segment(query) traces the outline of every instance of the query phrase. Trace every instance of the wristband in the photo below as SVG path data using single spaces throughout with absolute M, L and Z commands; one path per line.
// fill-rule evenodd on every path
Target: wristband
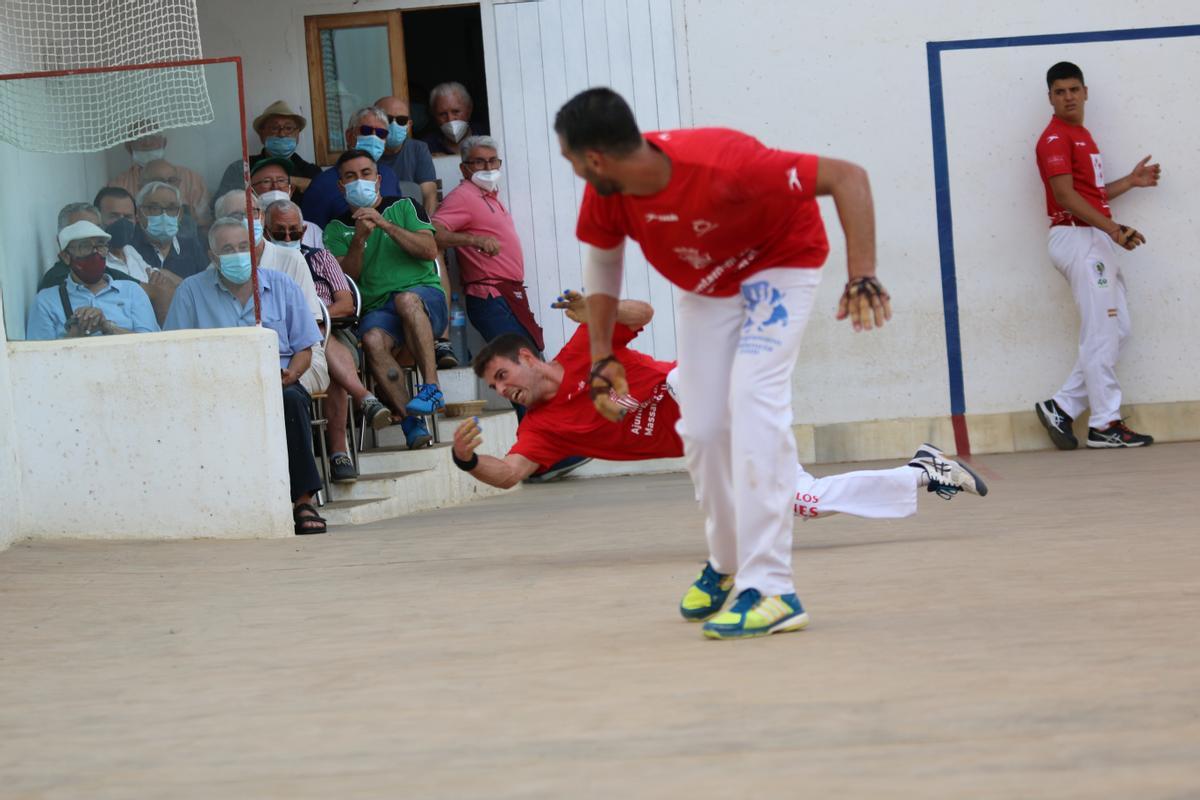
M 472 453 L 472 458 L 468 461 L 466 461 L 459 459 L 452 449 L 451 451 L 452 459 L 455 465 L 461 470 L 468 472 L 472 471 L 478 464 L 479 459 L 477 453 Z

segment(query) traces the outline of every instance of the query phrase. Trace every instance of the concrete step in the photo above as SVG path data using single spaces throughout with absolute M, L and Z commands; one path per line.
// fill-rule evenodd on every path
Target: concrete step
M 386 499 L 395 495 L 397 491 L 398 482 L 409 476 L 427 471 L 425 469 L 359 475 L 357 482 L 333 483 L 330 488 L 331 501 L 360 501 Z
M 410 471 L 433 468 L 438 463 L 449 458 L 447 451 L 452 444 L 448 440 L 438 444 L 412 451 L 403 446 L 396 445 L 376 448 L 360 452 L 359 457 L 360 476 L 373 476 L 378 473 L 387 473 L 401 471 Z

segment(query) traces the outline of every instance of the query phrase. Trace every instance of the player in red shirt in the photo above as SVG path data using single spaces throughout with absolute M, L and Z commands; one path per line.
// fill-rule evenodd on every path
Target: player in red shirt
M 1045 188 L 1047 211 L 1050 218 L 1049 249 L 1051 260 L 1070 285 L 1081 319 L 1077 362 L 1067 380 L 1055 397 L 1035 404 L 1036 413 L 1058 449 L 1076 449 L 1078 442 L 1072 430 L 1073 419 L 1090 406 L 1088 448 L 1116 448 L 1148 446 L 1153 438 L 1130 430 L 1120 418 L 1121 391 L 1115 370 L 1120 350 L 1129 337 L 1130 325 L 1123 277 L 1116 256 L 1118 247 L 1131 250 L 1146 242 L 1143 235 L 1131 227 L 1114 222 L 1108 202 L 1135 187 L 1156 186 L 1162 170 L 1146 155 L 1127 176 L 1106 184 L 1100 150 L 1083 124 L 1088 91 L 1079 66 L 1061 61 L 1047 72 L 1048 97 L 1055 114 L 1035 145 L 1038 165 Z
M 740 638 L 802 628 L 808 620 L 793 587 L 791 560 L 792 525 L 788 512 L 797 455 L 792 432 L 792 373 L 829 247 L 815 198 L 832 195 L 846 235 L 849 279 L 839 305 L 838 318 L 851 318 L 855 330 L 870 330 L 890 317 L 889 297 L 875 278 L 874 214 L 866 171 L 848 162 L 767 148 L 750 136 L 725 129 L 671 130 L 641 134 L 626 102 L 609 89 L 591 89 L 576 96 L 560 109 L 554 122 L 563 154 L 587 183 L 576 233 L 585 246 L 584 282 L 588 289 L 593 398 L 600 413 L 614 420 L 623 412 L 617 400 L 626 392 L 625 372 L 612 347 L 612 331 L 621 280 L 624 240 L 637 240 L 650 263 L 681 290 L 677 302 L 678 375 L 682 418 L 679 430 L 706 523 L 710 558 L 704 572 L 688 594 L 735 574 L 736 603 L 704 624 L 704 634 L 712 638 Z M 868 489 L 857 497 L 864 508 L 873 502 Z
M 628 411 L 617 425 L 600 416 L 591 400 L 588 381 L 591 365 L 586 304 L 581 294 L 567 290 L 555 305 L 581 326 L 552 362 L 542 362 L 535 346 L 527 338 L 511 333 L 493 339 L 475 358 L 474 369 L 498 394 L 527 408 L 518 428 L 516 442 L 504 459 L 474 453 L 483 440 L 476 418 L 461 423 L 454 434 L 453 455 L 455 462 L 483 483 L 509 489 L 536 471 L 575 453 L 611 460 L 640 460 L 683 456 L 685 447 L 675 428 L 681 414 L 671 384 L 676 363 L 658 361 L 627 346 L 653 317 L 653 307 L 641 301 L 620 300 L 613 348 L 626 370 L 628 385 Z M 962 468 L 926 444 L 908 466 L 889 470 L 864 471 L 817 479 L 796 463 L 792 514 L 810 520 L 845 511 L 873 518 L 901 518 L 916 512 L 919 485 L 930 486 L 948 500 L 960 487 L 944 481 L 943 475 Z M 858 494 L 865 488 L 874 502 L 864 506 Z M 971 491 L 986 493 L 986 485 L 967 482 Z M 712 615 L 709 601 L 701 605 L 699 617 Z M 698 616 L 697 610 L 686 605 L 681 609 L 688 618 Z M 886 483 L 886 494 L 878 491 Z

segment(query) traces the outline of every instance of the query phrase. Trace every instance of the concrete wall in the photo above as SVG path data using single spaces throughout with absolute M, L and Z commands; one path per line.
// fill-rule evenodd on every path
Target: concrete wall
M 16 445 L 16 422 L 13 409 L 8 348 L 0 343 L 0 551 L 9 545 L 18 533 L 22 504 L 19 468 Z M 3 307 L 0 303 L 0 331 L 3 330 Z
M 0 365 L 0 385 L 11 398 L 11 417 L 0 396 L 0 413 L 14 424 L 3 452 L 18 455 L 20 484 L 5 479 L 7 461 L 0 461 L 4 509 L 1 537 L 149 538 L 162 539 L 201 537 L 234 538 L 292 535 L 286 451 L 278 376 L 277 337 L 268 329 L 236 329 L 102 338 L 67 342 L 10 343 Z M 9 498 L 21 497 L 16 515 L 10 513 Z

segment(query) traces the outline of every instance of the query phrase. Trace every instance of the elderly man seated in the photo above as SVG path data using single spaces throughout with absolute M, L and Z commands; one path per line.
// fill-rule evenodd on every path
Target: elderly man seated
M 405 412 L 402 424 L 409 449 L 428 445 L 432 438 L 419 416 L 433 414 L 445 404 L 438 382 L 433 336 L 447 324 L 447 305 L 434 261 L 437 251 L 432 225 L 411 199 L 380 195 L 380 180 L 374 157 L 361 149 L 344 152 L 334 167 L 341 178 L 341 187 L 352 210 L 329 223 L 325 229 L 325 244 L 338 260 L 346 274 L 359 282 L 364 313 L 358 329 L 380 392 L 394 413 Z M 391 351 L 404 344 L 424 377 L 415 397 L 408 399 L 399 365 Z
M 358 477 L 347 446 L 346 429 L 349 396 L 357 404 L 366 423 L 378 430 L 391 424 L 391 412 L 363 386 L 358 376 L 358 343 L 349 327 L 335 326 L 326 347 L 326 356 L 331 383 L 326 403 L 332 481 L 349 483 Z M 302 244 L 304 225 L 301 209 L 290 200 L 282 199 L 269 204 L 263 212 L 264 228 L 268 241 L 281 247 L 300 251 L 308 265 L 318 296 L 327 309 L 331 319 L 351 317 L 355 314 L 355 301 L 344 273 L 335 257 L 326 249 L 309 247 Z
M 544 349 L 543 332 L 530 307 L 524 282 L 523 254 L 512 216 L 499 197 L 502 161 L 499 155 L 499 143 L 491 136 L 472 136 L 463 141 L 460 167 L 464 181 L 448 194 L 432 219 L 439 248 L 456 247 L 468 318 L 486 342 L 506 333 L 516 333 L 535 343 L 539 351 Z
M 460 153 L 460 143 L 467 137 L 475 133 L 471 125 L 473 102 L 466 88 L 460 83 L 451 81 L 442 83 L 434 87 L 430 94 L 430 110 L 433 121 L 438 127 L 429 131 L 425 136 L 424 140 L 434 155 L 452 155 Z
M 313 496 L 322 485 L 313 454 L 310 405 L 311 397 L 299 381 L 310 366 L 313 348 L 322 338 L 299 287 L 286 275 L 274 270 L 259 268 L 258 273 L 262 324 L 277 334 L 295 534 L 325 533 L 327 524 L 312 505 Z M 165 330 L 204 329 L 227 327 L 253 327 L 255 323 L 254 289 L 251 279 L 251 245 L 245 220 L 222 217 L 208 230 L 209 255 L 215 265 L 183 281 L 176 293 L 165 326 Z
M 334 168 L 329 168 L 314 179 L 305 193 L 301 204 L 305 219 L 323 228 L 333 219 L 344 214 L 350 210 L 340 184 L 340 177 Z M 389 119 L 387 113 L 376 107 L 370 106 L 357 110 L 350 118 L 350 122 L 345 134 L 346 151 L 357 150 L 367 153 L 374 163 L 384 155 L 389 134 Z M 388 166 L 376 165 L 376 170 L 381 182 L 380 191 L 387 196 L 397 196 L 401 195 L 398 176 Z
M 297 284 L 316 323 L 320 325 L 324 319 L 324 306 L 316 290 L 312 276 L 302 255 L 298 252 L 267 241 L 262 220 L 262 201 L 251 193 L 249 198 L 253 215 L 251 226 L 253 230 L 256 263 L 260 268 L 276 270 L 286 275 Z M 324 392 L 330 384 L 324 344 L 319 341 L 312 349 L 311 367 L 305 372 L 302 382 L 306 390 L 312 393 Z M 218 198 L 214 208 L 220 217 L 242 220 L 245 225 L 247 193 L 236 189 Z
M 100 215 L 100 223 L 112 238 L 109 242 L 109 254 L 108 263 L 111 271 L 115 273 L 118 267 L 140 283 L 150 298 L 160 325 L 165 319 L 175 290 L 182 279 L 173 272 L 152 267 L 143 259 L 132 244 L 138 228 L 136 204 L 134 198 L 126 191 L 118 187 L 104 187 L 95 195 L 94 204 Z
M 180 189 L 166 182 L 155 181 L 146 184 L 137 192 L 136 199 L 138 230 L 134 232 L 132 246 L 149 266 L 170 271 L 182 279 L 206 269 L 207 261 L 204 246 L 196 239 L 183 233 L 180 228 L 184 202 Z
M 137 194 L 150 180 L 143 172 L 151 162 L 163 160 L 168 138 L 162 133 L 153 133 L 125 143 L 125 148 L 130 153 L 133 163 L 129 169 L 112 179 L 108 185 L 121 187 L 131 194 Z M 208 190 L 202 177 L 194 171 L 168 162 L 168 166 L 174 166 L 181 197 L 181 204 L 188 204 L 196 215 L 196 222 L 202 226 L 211 221 L 208 212 L 210 202 Z
M 63 230 L 81 220 L 86 220 L 100 227 L 102 220 L 101 213 L 94 204 L 83 202 L 74 202 L 66 205 L 59 212 L 57 220 L 57 229 L 60 235 Z M 70 263 L 60 251 L 58 260 L 40 278 L 37 287 L 39 291 L 62 283 L 70 273 Z M 106 252 L 106 269 L 109 276 L 115 280 L 136 281 L 136 277 L 123 270 L 124 265 L 114 260 L 111 249 Z M 113 243 L 109 240 L 108 245 L 112 247 Z
M 250 185 L 253 192 L 260 200 L 264 210 L 275 201 L 290 200 L 298 203 L 293 182 L 292 163 L 286 159 L 270 158 L 260 160 L 250 170 Z M 304 219 L 302 244 L 308 247 L 318 249 L 323 248 L 323 231 L 321 227 Z
M 39 291 L 27 319 L 26 337 L 30 340 L 47 340 L 97 335 L 156 332 L 159 328 L 148 296 L 135 281 L 114 279 L 105 269 L 110 236 L 96 224 L 85 219 L 72 223 L 59 232 L 60 262 L 69 265 L 67 277 L 56 285 Z
M 416 183 L 420 188 L 425 209 L 428 214 L 433 214 L 438 205 L 437 190 L 437 177 L 428 145 L 423 141 L 411 139 L 412 121 L 408 102 L 396 96 L 385 96 L 376 101 L 375 106 L 388 116 L 388 135 L 383 156 L 378 159 L 379 166 L 392 168 L 400 181 Z
M 259 162 L 266 159 L 282 159 L 288 162 L 292 178 L 291 185 L 294 190 L 293 200 L 300 202 L 312 179 L 321 174 L 321 168 L 307 161 L 296 152 L 299 141 L 298 137 L 308 124 L 306 118 L 296 112 L 283 100 L 277 100 L 266 108 L 253 122 L 252 126 L 264 145 L 259 153 L 250 155 L 249 162 L 252 172 Z M 223 175 L 216 195 L 221 196 L 231 190 L 244 188 L 242 160 L 238 159 L 228 166 Z

